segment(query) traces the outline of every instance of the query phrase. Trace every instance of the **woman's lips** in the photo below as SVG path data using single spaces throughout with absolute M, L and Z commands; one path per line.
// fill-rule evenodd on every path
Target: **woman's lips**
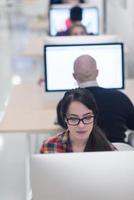
M 85 134 L 87 132 L 85 131 L 77 131 L 78 134 Z

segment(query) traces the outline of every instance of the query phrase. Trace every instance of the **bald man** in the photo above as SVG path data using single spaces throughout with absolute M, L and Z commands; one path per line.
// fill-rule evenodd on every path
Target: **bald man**
M 98 107 L 98 124 L 102 130 L 103 130 L 107 137 L 111 142 L 124 142 L 126 136 L 125 133 L 127 129 L 129 129 L 134 130 L 134 107 L 132 103 L 128 97 L 123 93 L 115 89 L 109 89 L 103 88 L 98 86 L 97 79 L 96 81 L 99 72 L 97 68 L 97 64 L 95 59 L 92 56 L 88 55 L 81 55 L 75 60 L 74 65 L 74 71 L 73 75 L 78 84 L 80 88 L 86 88 L 90 90 L 94 96 Z
M 96 81 L 96 79 L 98 75 L 98 71 L 95 59 L 92 57 L 88 55 L 83 55 L 79 57 L 75 60 L 74 65 L 74 73 L 73 75 L 77 82 L 78 82 L 79 86 L 83 83 L 90 81 Z

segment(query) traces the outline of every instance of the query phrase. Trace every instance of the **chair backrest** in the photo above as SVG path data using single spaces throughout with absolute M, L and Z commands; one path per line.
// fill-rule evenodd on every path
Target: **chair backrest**
M 123 143 L 113 143 L 114 146 L 120 151 L 134 151 L 134 147 L 130 146 L 129 144 Z
M 131 131 L 128 136 L 128 142 L 134 149 L 134 131 Z

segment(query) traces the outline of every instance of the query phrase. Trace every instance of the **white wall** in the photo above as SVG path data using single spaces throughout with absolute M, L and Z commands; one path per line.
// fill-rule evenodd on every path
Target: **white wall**
M 9 25 L 8 22 L 7 16 L 4 10 L 0 6 L 0 109 L 1 111 L 4 107 L 4 103 L 7 97 L 9 89 L 10 89 L 10 85 L 11 69 L 10 65 L 11 63 L 11 58 L 12 54 L 11 49 L 11 36 L 8 31 L 7 33 L 8 25 Z
M 107 17 L 106 22 L 107 20 L 107 33 L 110 34 L 119 34 L 122 39 L 127 49 L 127 53 L 125 58 L 126 62 L 126 68 L 127 68 L 126 72 L 127 72 L 126 76 L 129 78 L 134 78 L 134 66 L 133 68 L 134 62 L 134 58 L 133 54 L 134 50 L 134 36 L 133 38 L 134 32 L 134 14 L 133 10 L 134 6 L 134 1 L 132 0 L 108 0 L 106 1 L 107 5 Z
M 104 30 L 103 23 L 103 0 L 87 0 L 84 2 L 89 3 L 90 6 L 94 6 L 98 7 L 99 13 L 99 20 L 100 18 L 99 23 L 100 29 L 100 33 L 103 33 L 103 28 Z
M 43 15 L 47 16 L 48 12 L 49 0 L 36 0 L 32 1 L 22 1 L 22 5 L 20 6 L 23 6 L 23 14 L 30 16 L 30 15 L 32 16 L 36 16 Z

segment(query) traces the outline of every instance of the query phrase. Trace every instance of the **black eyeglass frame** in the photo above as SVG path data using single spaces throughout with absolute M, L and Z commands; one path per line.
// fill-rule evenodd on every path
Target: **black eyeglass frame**
M 95 117 L 93 116 L 95 115 L 90 115 L 90 116 L 93 120 L 92 121 L 87 123 L 87 121 L 85 124 L 84 119 L 85 119 L 89 116 L 87 116 L 80 119 L 80 118 L 71 117 L 74 118 L 76 120 L 78 120 L 78 122 L 74 124 L 73 124 L 68 121 L 72 118 L 67 117 L 69 118 L 66 118 L 68 124 L 72 126 L 78 126 L 81 121 L 83 121 L 81 122 L 85 125 L 88 125 L 94 122 Z

